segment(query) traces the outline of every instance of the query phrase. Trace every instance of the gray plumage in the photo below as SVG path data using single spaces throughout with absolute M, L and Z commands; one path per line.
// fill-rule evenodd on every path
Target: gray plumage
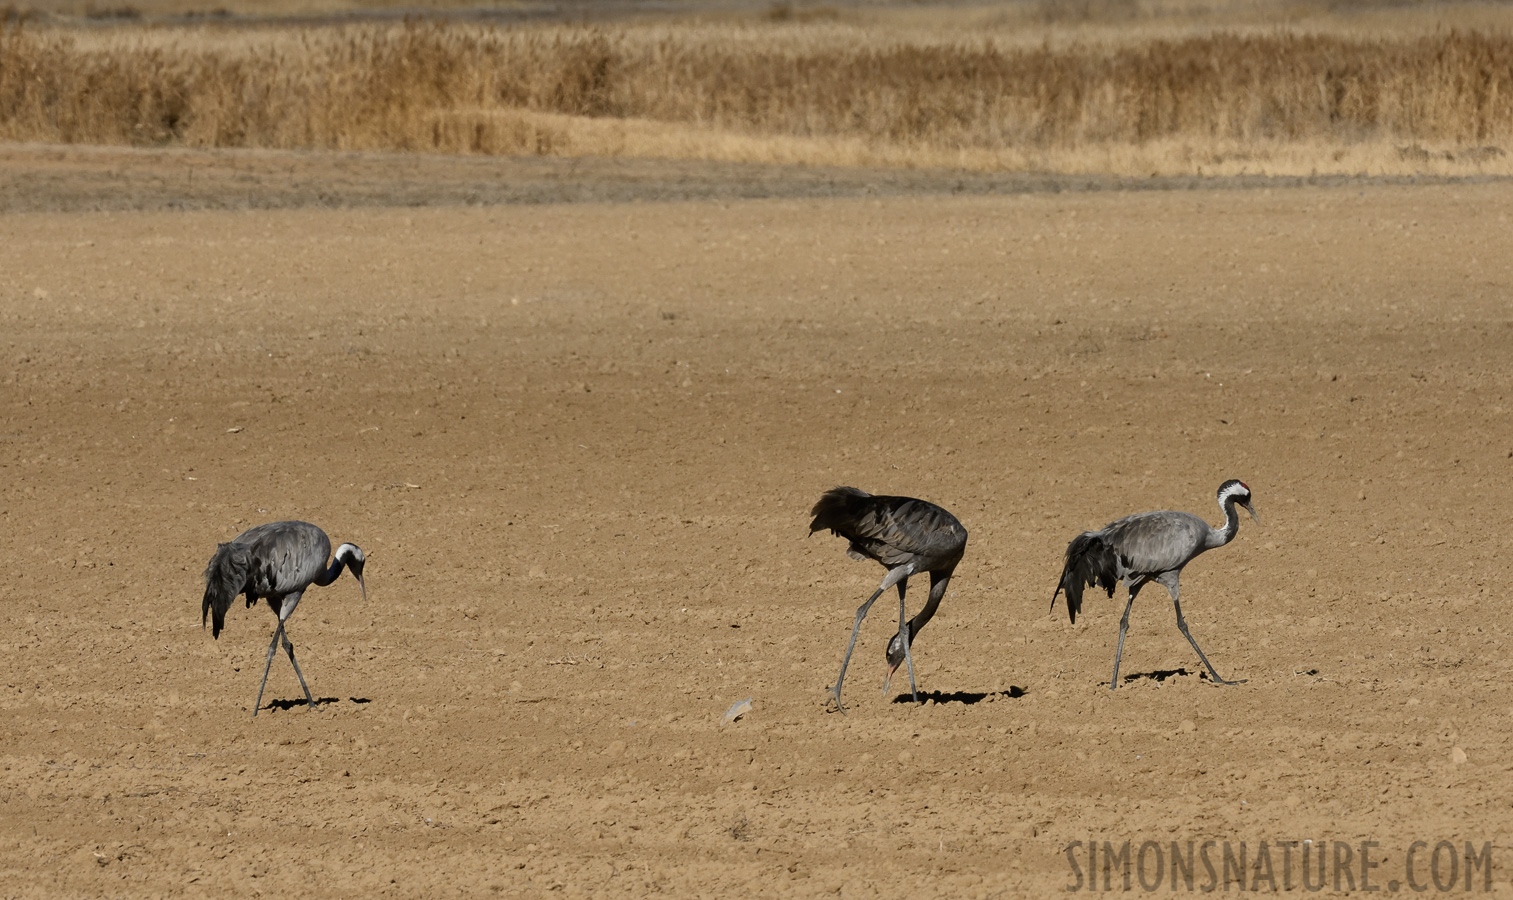
M 244 594 L 249 608 L 264 599 L 278 617 L 254 711 L 257 715 L 273 657 L 281 639 L 311 708 L 315 704 L 298 665 L 284 626 L 310 585 L 325 586 L 333 583 L 345 568 L 350 568 L 366 597 L 362 572 L 365 560 L 362 550 L 349 542 L 339 546 L 329 567 L 326 561 L 332 550 L 328 537 L 320 528 L 307 522 L 283 521 L 252 527 L 227 543 L 219 544 L 204 573 L 206 587 L 202 602 L 202 624 L 210 617 L 213 637 L 218 639 L 228 610 L 238 594 Z
M 910 497 L 874 496 L 853 487 L 838 487 L 826 492 L 813 507 L 810 533 L 826 529 L 849 540 L 847 555 L 858 560 L 875 560 L 889 569 L 882 584 L 857 611 L 848 647 L 832 695 L 838 709 L 844 712 L 840 693 L 862 620 L 878 597 L 891 586 L 897 587 L 900 605 L 899 630 L 890 641 L 885 655 L 889 668 L 883 691 L 885 695 L 892 676 L 900 664 L 907 663 L 914 701 L 919 699 L 913 670 L 911 647 L 915 636 L 936 613 L 955 568 L 963 556 L 968 532 L 951 513 L 934 504 Z M 931 588 L 925 607 L 911 620 L 906 620 L 905 596 L 908 577 L 921 572 L 930 572 Z
M 1237 480 L 1224 481 L 1216 495 L 1226 518 L 1224 527 L 1216 529 L 1199 517 L 1185 512 L 1161 511 L 1136 514 L 1113 521 L 1099 531 L 1084 532 L 1072 540 L 1066 551 L 1064 567 L 1052 602 L 1064 590 L 1071 622 L 1080 613 L 1084 588 L 1096 585 L 1112 597 L 1116 586 L 1123 583 L 1130 595 L 1121 621 L 1111 689 L 1117 688 L 1119 667 L 1130 611 L 1135 598 L 1144 584 L 1154 581 L 1166 587 L 1173 600 L 1178 626 L 1217 683 L 1234 684 L 1219 677 L 1189 631 L 1181 611 L 1179 579 L 1182 568 L 1203 552 L 1227 544 L 1238 532 L 1237 504 L 1245 507 L 1254 520 L 1258 521 L 1248 486 Z

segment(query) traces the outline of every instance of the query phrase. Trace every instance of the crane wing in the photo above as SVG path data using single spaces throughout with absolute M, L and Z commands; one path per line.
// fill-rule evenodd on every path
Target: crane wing
M 1120 576 L 1132 573 L 1154 576 L 1169 571 L 1178 570 L 1204 549 L 1204 539 L 1211 529 L 1201 518 L 1185 512 L 1160 511 L 1131 515 L 1111 523 L 1102 530 L 1103 539 L 1117 554 L 1122 564 Z
M 823 495 L 812 511 L 811 532 L 827 528 L 852 542 L 848 552 L 854 557 L 874 559 L 889 567 L 915 562 L 918 570 L 931 569 L 934 563 L 960 557 L 967 539 L 967 531 L 953 515 L 935 504 L 909 497 L 874 496 L 853 488 L 835 488 Z
M 932 503 L 906 497 L 884 497 L 875 508 L 873 517 L 860 523 L 859 533 L 870 542 L 886 546 L 902 562 L 905 557 L 928 559 L 959 555 L 966 542 L 967 532 L 952 514 Z M 883 559 L 884 564 L 891 564 L 888 559 Z
M 251 558 L 253 587 L 258 595 L 278 597 L 305 589 L 325 570 L 330 553 L 330 542 L 324 531 L 308 522 L 274 522 L 251 529 L 236 538 L 237 543 L 248 543 Z

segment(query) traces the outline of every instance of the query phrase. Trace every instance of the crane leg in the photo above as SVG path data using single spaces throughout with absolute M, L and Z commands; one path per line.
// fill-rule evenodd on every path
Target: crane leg
M 888 588 L 908 577 L 912 568 L 906 565 L 891 569 L 885 577 L 880 587 L 858 608 L 853 628 L 841 669 L 832 693 L 837 709 L 844 713 L 844 708 L 841 702 L 842 685 L 857 638 L 860 626 L 871 606 Z
M 1113 672 L 1111 683 L 1111 691 L 1118 688 L 1118 675 L 1122 654 L 1122 649 L 1124 644 L 1129 622 L 1129 617 L 1136 593 L 1132 591 L 1120 622 L 1120 627 Z
M 276 628 L 268 650 L 267 659 L 263 676 L 254 710 L 254 718 L 257 714 L 261 705 L 261 699 L 263 695 L 272 660 L 277 650 L 280 638 L 283 634 L 284 622 L 280 620 Z
M 1220 677 L 1190 633 L 1180 608 L 1180 603 L 1174 590 L 1173 599 L 1179 629 L 1196 651 L 1215 683 L 1230 685 L 1244 683 L 1245 679 L 1235 680 L 1226 680 Z
M 313 710 L 315 707 L 315 702 L 307 686 L 304 678 L 295 658 L 293 647 L 285 631 L 283 638 L 283 646 L 294 668 L 299 681 L 307 699 L 308 708 Z

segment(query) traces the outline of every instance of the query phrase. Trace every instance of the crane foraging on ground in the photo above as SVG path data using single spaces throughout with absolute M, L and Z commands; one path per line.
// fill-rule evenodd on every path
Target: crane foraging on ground
M 307 522 L 284 521 L 257 526 L 218 546 L 204 573 L 206 588 L 202 603 L 202 627 L 207 616 L 213 615 L 213 637 L 217 638 L 224 625 L 225 615 L 236 595 L 245 594 L 249 609 L 263 598 L 278 617 L 254 710 L 257 716 L 268 675 L 280 638 L 312 710 L 316 704 L 297 664 L 285 624 L 310 585 L 327 586 L 337 579 L 345 567 L 351 570 L 367 599 L 363 577 L 364 553 L 356 544 L 341 543 L 329 568 L 326 561 L 332 549 L 328 537 L 320 528 Z
M 1219 487 L 1216 496 L 1226 518 L 1225 525 L 1217 530 L 1197 516 L 1185 512 L 1161 511 L 1133 514 L 1110 523 L 1101 530 L 1085 532 L 1072 540 L 1066 551 L 1064 568 L 1051 604 L 1063 590 L 1066 595 L 1069 615 L 1073 623 L 1080 610 L 1084 586 L 1098 585 L 1112 597 L 1116 586 L 1123 582 L 1130 594 L 1121 620 L 1111 689 L 1117 689 L 1119 667 L 1132 604 L 1143 585 L 1154 580 L 1166 587 L 1174 603 L 1178 628 L 1195 650 L 1216 684 L 1238 684 L 1220 677 L 1190 633 L 1179 604 L 1179 578 L 1182 568 L 1203 552 L 1228 544 L 1236 535 L 1240 521 L 1235 505 L 1242 505 L 1259 525 L 1248 486 L 1238 480 L 1228 480 Z
M 910 497 L 874 496 L 853 487 L 837 487 L 823 494 L 811 511 L 810 534 L 826 528 L 851 542 L 846 554 L 856 560 L 874 559 L 889 570 L 878 589 L 859 607 L 839 676 L 832 691 L 837 710 L 845 711 L 841 701 L 842 686 L 860 626 L 871 605 L 890 587 L 896 586 L 900 603 L 899 630 L 887 646 L 886 657 L 889 667 L 882 693 L 886 696 L 891 677 L 901 663 L 907 663 L 913 700 L 919 701 L 910 647 L 914 638 L 936 612 L 955 568 L 962 558 L 968 535 L 966 530 L 953 515 L 937 505 Z M 931 586 L 928 602 L 912 620 L 906 620 L 905 597 L 908 577 L 921 572 L 930 572 Z

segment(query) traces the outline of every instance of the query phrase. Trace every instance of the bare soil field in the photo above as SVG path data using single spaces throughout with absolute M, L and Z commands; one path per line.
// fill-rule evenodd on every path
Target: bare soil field
M 1325 889 L 1431 885 L 1513 894 L 1509 662 L 1513 609 L 1501 598 L 1513 468 L 1512 185 L 1346 183 L 1234 189 L 804 194 L 745 200 L 735 188 L 694 197 L 466 205 L 446 186 L 330 209 L 305 187 L 306 202 L 244 203 L 233 171 L 191 211 L 77 201 L 111 177 L 72 158 L 53 205 L 12 176 L 0 244 L 0 896 L 113 896 L 1045 896 L 1088 885 L 1087 844 L 1245 842 L 1246 862 L 1212 882 L 1217 889 L 1299 889 L 1301 844 L 1375 854 L 1331 871 Z M 835 484 L 928 498 L 955 512 L 972 535 L 944 605 L 914 646 L 924 704 L 878 693 L 893 613 L 884 599 L 864 626 L 842 716 L 826 706 L 855 610 L 883 575 L 828 534 L 807 535 L 809 507 Z M 1207 682 L 1158 587 L 1136 603 L 1118 691 L 1108 681 L 1122 600 L 1091 593 L 1075 627 L 1051 595 L 1068 539 L 1131 511 L 1175 507 L 1219 520 L 1213 492 L 1225 478 L 1245 479 L 1263 520 L 1185 571 L 1184 613 L 1229 688 Z M 256 522 L 305 518 L 367 551 L 367 602 L 350 579 L 308 592 L 289 628 L 319 705 L 307 709 L 286 659 L 276 660 L 261 714 L 251 714 L 273 616 L 234 607 L 219 641 L 200 625 L 201 572 L 215 545 Z M 167 154 L 134 177 L 175 183 L 183 158 Z M 1454 845 L 1430 868 L 1416 841 Z M 724 726 L 721 714 L 746 697 L 752 711 Z

